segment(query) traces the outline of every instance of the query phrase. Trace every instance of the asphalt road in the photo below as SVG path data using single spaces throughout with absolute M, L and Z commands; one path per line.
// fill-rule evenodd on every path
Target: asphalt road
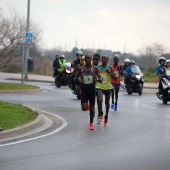
M 27 95 L 22 94 L 4 95 L 0 95 L 0 100 L 23 104 L 61 116 L 67 121 L 67 126 L 59 132 L 47 137 L 12 145 L 3 146 L 1 142 L 0 151 L 0 170 L 75 170 L 86 170 L 90 169 L 97 170 L 170 170 L 170 104 L 164 105 L 153 95 L 145 94 L 141 96 L 134 94 L 130 96 L 125 93 L 121 92 L 119 98 L 118 111 L 110 110 L 108 126 L 104 128 L 103 124 L 98 125 L 95 117 L 95 131 L 89 131 L 89 112 L 82 112 L 80 108 L 80 103 L 67 87 L 63 87 L 59 89 L 47 83 L 39 83 L 37 84 L 47 91 L 39 94 L 33 94 Z

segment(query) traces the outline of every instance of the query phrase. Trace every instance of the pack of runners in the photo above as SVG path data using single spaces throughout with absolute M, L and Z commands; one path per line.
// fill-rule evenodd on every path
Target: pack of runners
M 117 106 L 118 96 L 120 85 L 120 78 L 123 74 L 122 67 L 119 63 L 119 58 L 116 54 L 114 57 L 113 63 L 112 64 L 108 64 L 109 59 L 107 55 L 102 55 L 101 58 L 99 54 L 95 54 L 93 57 L 89 54 L 85 54 L 85 60 L 84 65 L 80 66 L 78 69 L 77 74 L 75 74 L 76 81 L 81 85 L 81 101 L 82 111 L 86 111 L 88 107 L 88 100 L 90 104 L 90 123 L 89 128 L 90 130 L 94 130 L 94 126 L 93 121 L 94 123 L 95 109 L 95 99 L 97 99 L 97 105 L 98 111 L 97 122 L 99 125 L 102 121 L 105 127 L 106 126 L 107 126 L 108 121 L 108 117 L 110 106 L 110 97 L 112 93 L 112 103 L 111 108 L 115 110 L 116 111 L 117 110 Z M 105 114 L 103 114 L 103 98 L 105 98 Z M 100 59 L 102 64 L 99 64 Z M 115 101 L 114 98 L 114 93 L 115 95 Z

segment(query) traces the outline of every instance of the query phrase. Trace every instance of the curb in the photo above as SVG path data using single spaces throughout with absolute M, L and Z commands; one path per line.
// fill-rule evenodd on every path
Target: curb
M 54 81 L 46 80 L 37 80 L 33 79 L 30 79 L 26 80 L 22 80 L 28 82 L 30 81 L 35 82 L 51 83 L 54 83 Z M 12 78 L 8 78 L 4 80 L 10 80 L 21 81 L 21 79 Z
M 42 115 L 38 113 L 38 117 L 33 121 L 32 122 L 22 126 L 12 129 L 8 130 L 3 130 L 5 131 L 0 132 L 0 139 L 6 139 L 4 138 L 14 137 L 20 135 L 21 135 L 28 132 L 33 130 L 43 125 L 44 122 L 43 117 Z
M 155 93 L 159 90 L 156 88 L 143 88 L 143 94 L 157 94 Z M 120 91 L 123 92 L 127 93 L 127 91 L 120 88 Z M 132 94 L 133 94 L 133 93 L 132 92 Z
M 43 92 L 43 91 L 40 87 L 39 89 L 25 90 L 0 90 L 0 94 L 28 94 L 39 93 Z

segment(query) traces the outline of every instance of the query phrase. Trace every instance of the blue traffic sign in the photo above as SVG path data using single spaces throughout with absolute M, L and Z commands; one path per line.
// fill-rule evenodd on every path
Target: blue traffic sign
M 33 34 L 29 32 L 28 31 L 25 35 L 25 39 L 26 43 L 32 43 L 33 41 Z

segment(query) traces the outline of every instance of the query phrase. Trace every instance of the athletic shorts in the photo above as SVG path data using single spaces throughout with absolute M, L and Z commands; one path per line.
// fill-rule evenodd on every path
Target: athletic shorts
M 112 84 L 112 86 L 119 87 L 120 87 L 120 83 L 118 84 L 111 82 Z
M 95 96 L 96 94 L 95 89 L 95 85 L 93 84 L 89 84 L 91 85 L 83 85 L 81 88 L 81 104 L 86 103 L 87 103 L 88 99 L 91 105 L 95 105 Z
M 106 95 L 111 93 L 112 91 L 112 89 L 107 90 L 99 89 L 97 89 L 97 92 L 100 90 L 104 93 L 102 94 L 105 94 Z

